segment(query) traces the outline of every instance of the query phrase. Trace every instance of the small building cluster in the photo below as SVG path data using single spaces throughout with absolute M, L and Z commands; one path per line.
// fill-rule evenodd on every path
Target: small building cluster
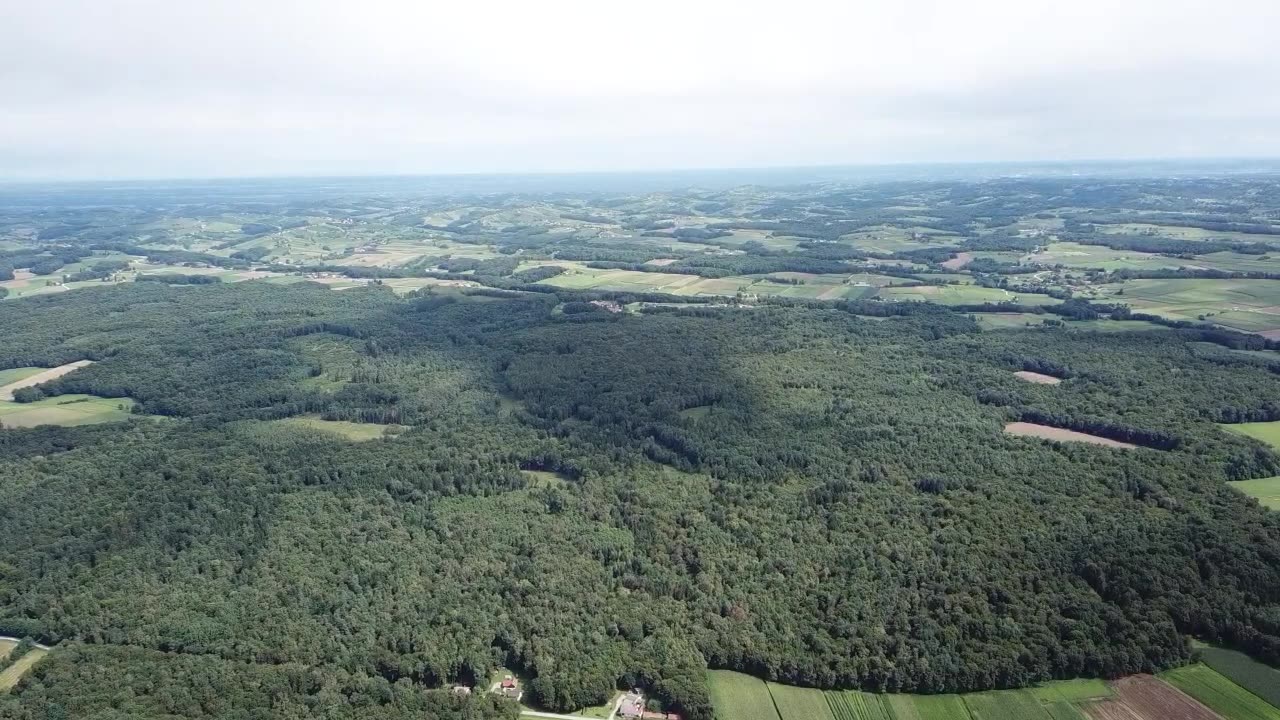
M 617 301 L 595 300 L 591 301 L 591 304 L 612 313 L 620 313 L 624 311 L 622 307 Z
M 490 688 L 490 692 L 518 702 L 523 698 L 523 691 L 520 687 L 519 682 L 514 676 L 508 674 L 500 681 L 496 683 Z
M 627 720 L 682 720 L 677 713 L 652 711 L 646 709 L 645 699 L 640 689 L 634 689 L 622 697 L 618 707 L 618 716 Z

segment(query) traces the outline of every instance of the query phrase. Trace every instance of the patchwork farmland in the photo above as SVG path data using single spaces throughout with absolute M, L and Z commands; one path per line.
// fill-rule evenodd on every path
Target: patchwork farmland
M 1102 292 L 1107 300 L 1124 302 L 1137 311 L 1188 321 L 1205 320 L 1240 331 L 1265 333 L 1280 330 L 1280 282 L 1271 280 L 1235 279 L 1137 279 L 1127 281 L 1120 285 L 1103 287 Z
M 1280 720 L 1280 709 L 1272 705 L 1266 700 L 1205 665 L 1193 665 L 1172 670 L 1162 674 L 1161 679 L 1228 720 Z
M 1143 674 L 1110 682 L 1093 679 L 1055 681 L 1024 689 L 936 695 L 878 694 L 853 691 L 827 691 L 782 685 L 731 672 L 710 671 L 709 679 L 717 720 L 978 720 L 1280 720 L 1280 708 L 1207 666 L 1198 664 L 1163 673 L 1159 678 Z M 1251 672 L 1278 672 L 1256 663 Z M 1265 684 L 1271 678 L 1259 674 L 1256 679 Z

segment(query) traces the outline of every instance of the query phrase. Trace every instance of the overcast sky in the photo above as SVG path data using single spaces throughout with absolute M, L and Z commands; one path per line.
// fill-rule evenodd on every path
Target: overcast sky
M 1280 0 L 647 0 L 640 2 L 553 0 L 0 0 L 0 179 L 87 178 L 609 170 L 949 161 L 1280 156 Z

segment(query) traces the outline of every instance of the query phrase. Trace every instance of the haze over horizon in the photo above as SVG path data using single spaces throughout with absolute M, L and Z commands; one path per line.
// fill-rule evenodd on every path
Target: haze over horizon
M 1280 98 L 1264 90 L 1280 72 L 1280 50 L 1267 36 L 1280 22 L 1280 4 L 1260 0 L 1107 3 L 992 0 L 960 6 L 933 0 L 852 4 L 799 0 L 785 7 L 715 0 L 612 6 L 566 0 L 535 4 L 483 2 L 440 7 L 388 0 L 365 2 L 166 2 L 142 0 L 106 5 L 72 0 L 8 7 L 0 35 L 0 180 L 554 172 L 784 167 L 930 162 L 996 162 L 1280 156 Z

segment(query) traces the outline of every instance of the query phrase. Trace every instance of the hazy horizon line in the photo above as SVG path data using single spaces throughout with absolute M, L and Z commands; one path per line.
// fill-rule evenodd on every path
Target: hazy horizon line
M 1135 165 L 1205 166 L 1250 164 L 1264 166 L 1275 163 L 1274 171 L 1280 171 L 1280 156 L 1229 156 L 1172 156 L 1015 160 L 957 160 L 777 165 L 702 166 L 651 168 L 517 170 L 433 171 L 414 172 L 237 174 L 180 176 L 144 175 L 43 177 L 37 176 L 0 176 L 0 185 L 61 185 L 112 183 L 180 183 L 254 181 L 461 178 L 491 178 L 604 176 L 616 177 L 672 175 L 710 173 L 830 172 L 835 171 L 943 168 L 951 169 L 980 168 L 1054 167 L 1066 169 L 1076 166 L 1083 168 Z

